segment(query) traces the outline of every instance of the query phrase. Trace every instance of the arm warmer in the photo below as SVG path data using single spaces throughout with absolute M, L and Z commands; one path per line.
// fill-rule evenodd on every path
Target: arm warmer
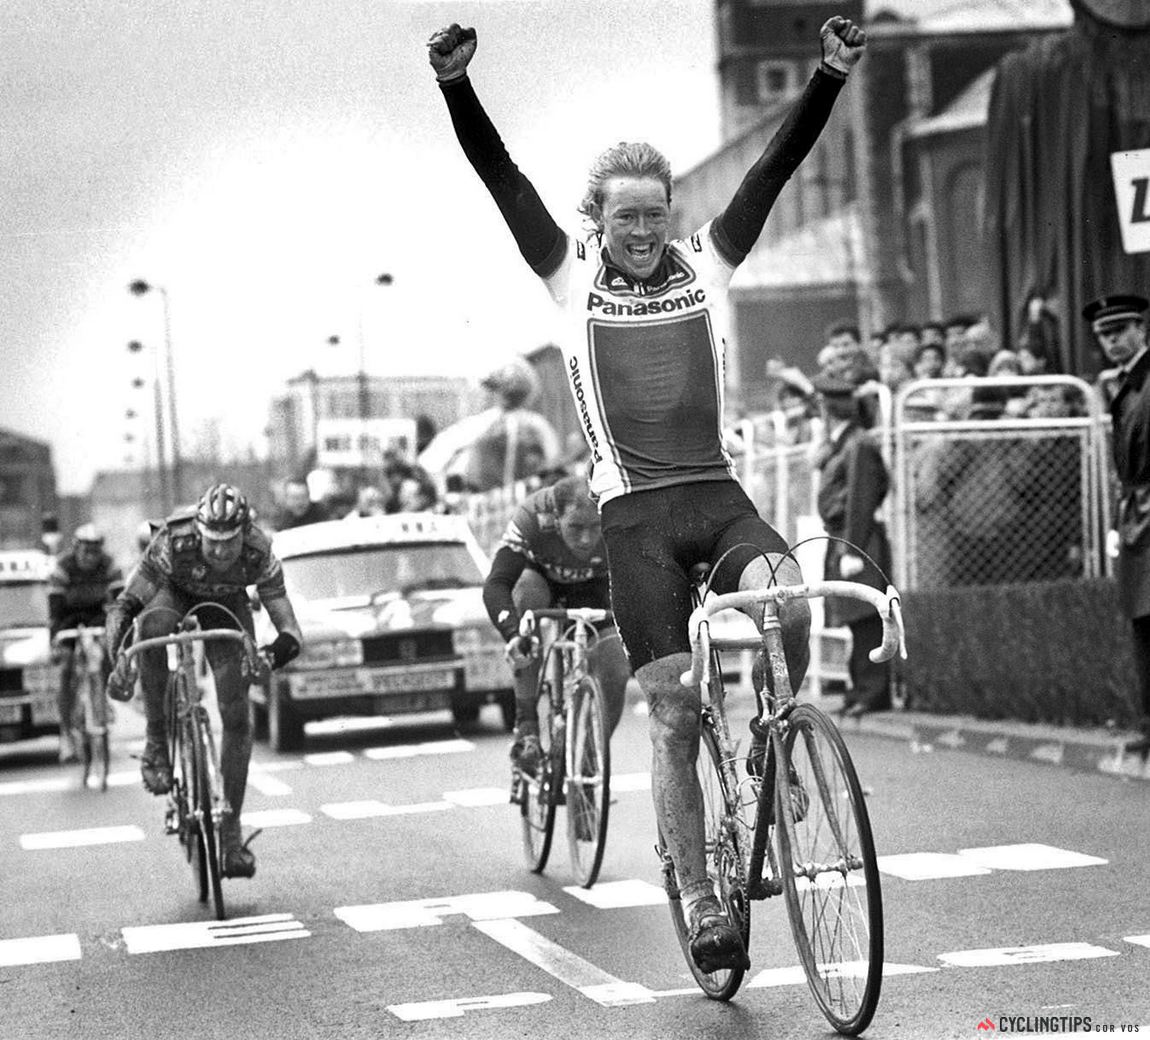
M 725 259 L 734 266 L 747 256 L 761 232 L 771 208 L 785 184 L 812 148 L 826 124 L 845 77 L 821 64 L 763 153 L 749 171 L 729 204 L 712 225 L 714 240 Z
M 531 183 L 512 161 L 494 126 L 479 101 L 468 77 L 440 84 L 456 134 L 466 156 L 497 204 L 525 260 L 540 277 L 548 277 L 556 271 L 561 263 L 567 240 L 566 235 L 550 215 Z
M 483 589 L 483 601 L 492 622 L 499 631 L 505 642 L 518 635 L 519 615 L 511 592 L 528 562 L 526 557 L 506 546 L 502 546 L 497 551 Z

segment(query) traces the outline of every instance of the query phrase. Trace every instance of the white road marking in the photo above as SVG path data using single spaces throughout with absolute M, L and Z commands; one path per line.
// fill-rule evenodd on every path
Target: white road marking
M 447 801 L 465 807 L 478 807 L 494 805 L 505 805 L 509 803 L 509 791 L 507 787 L 501 788 L 490 787 L 448 792 L 444 793 L 443 798 Z
M 984 748 L 984 752 L 1001 755 L 1005 755 L 1008 750 L 1008 740 L 1004 737 L 998 737 L 986 744 Z
M 806 976 L 801 964 L 789 967 L 766 969 L 755 974 L 748 986 L 754 988 L 777 987 L 806 984 Z M 938 972 L 940 968 L 894 963 L 883 963 L 882 976 L 887 977 Z M 834 970 L 830 977 L 841 978 L 865 978 L 868 965 L 864 962 L 845 962 L 831 966 Z
M 142 785 L 141 775 L 138 769 L 127 771 L 109 772 L 107 779 L 108 787 L 115 787 L 130 786 L 138 784 Z M 89 778 L 91 783 L 93 778 Z
M 1057 743 L 1050 743 L 1037 746 L 1030 753 L 1029 757 L 1034 760 L 1043 761 L 1053 764 L 1061 764 L 1064 754 L 1064 745 Z
M 51 779 L 16 781 L 11 781 L 0 783 L 0 796 L 9 796 L 36 793 L 60 792 L 70 789 L 76 783 L 63 777 L 56 777 Z
M 553 999 L 549 994 L 526 992 L 499 995 L 390 1005 L 386 1009 L 403 1021 L 419 1021 L 448 1018 L 458 1018 L 470 1011 L 527 1006 L 544 1003 Z
M 355 761 L 355 756 L 349 751 L 331 751 L 329 752 L 304 754 L 303 761 L 310 766 L 346 765 Z
M 383 760 L 407 758 L 428 755 L 450 754 L 472 751 L 475 747 L 474 743 L 461 739 L 419 743 L 411 745 L 402 745 L 383 747 L 367 748 L 361 753 L 366 757 L 373 760 Z
M 374 904 L 366 904 L 334 908 L 335 915 L 355 930 L 362 932 L 393 930 L 442 925 L 444 917 L 455 914 L 462 914 L 475 921 L 555 914 L 561 912 L 555 906 L 539 900 L 531 893 L 516 891 L 500 891 L 441 898 Z
M 242 918 L 220 922 L 196 922 L 134 927 L 124 927 L 122 931 L 128 953 L 133 954 L 255 943 L 309 937 L 311 933 L 289 914 L 281 913 Z
M 58 849 L 144 840 L 145 835 L 142 829 L 134 825 L 127 825 L 77 830 L 37 833 L 21 835 L 20 845 L 26 850 Z
M 277 760 L 260 761 L 258 765 L 253 764 L 252 768 L 256 769 L 262 773 L 270 773 L 299 770 L 303 768 L 303 762 L 300 760 L 288 759 L 279 759 Z
M 0 940 L 0 967 L 6 967 L 30 964 L 77 960 L 81 959 L 81 950 L 78 937 L 75 933 Z
M 286 783 L 274 776 L 267 774 L 264 770 L 252 768 L 248 776 L 248 785 L 265 796 L 281 796 L 290 795 L 293 789 Z
M 1133 944 L 1150 948 L 1150 934 L 1146 934 L 1142 935 L 1124 936 L 1124 941 Z
M 651 991 L 639 984 L 620 980 L 513 919 L 477 921 L 472 926 L 508 949 L 527 960 L 553 977 L 604 1007 L 613 1007 L 654 1002 L 655 998 Z
M 959 855 L 972 860 L 982 866 L 995 870 L 1029 871 L 1051 869 L 1063 869 L 1106 864 L 1108 860 L 1039 843 L 1025 843 L 990 847 L 959 849 Z
M 645 791 L 650 789 L 651 780 L 649 771 L 638 773 L 612 775 L 610 779 L 610 788 L 612 793 L 621 793 L 631 791 Z
M 913 881 L 990 874 L 991 870 L 973 863 L 969 858 L 964 858 L 958 855 L 928 852 L 890 855 L 877 857 L 878 867 L 882 873 Z
M 360 800 L 341 803 L 328 803 L 321 806 L 321 811 L 333 819 L 347 820 L 389 816 L 406 815 L 450 810 L 456 807 L 447 801 L 409 804 L 398 806 L 389 805 L 376 800 Z
M 310 815 L 297 809 L 270 809 L 242 813 L 241 818 L 242 823 L 252 827 L 270 827 L 300 825 L 309 823 L 313 820 Z
M 610 909 L 664 904 L 668 900 L 664 888 L 639 879 L 629 879 L 615 882 L 600 883 L 589 889 L 578 886 L 565 886 L 564 891 L 586 904 L 599 909 Z
M 938 959 L 946 966 L 957 967 L 984 967 L 1080 960 L 1119 956 L 1118 952 L 1084 942 L 1067 942 L 1050 944 L 958 951 L 938 955 Z

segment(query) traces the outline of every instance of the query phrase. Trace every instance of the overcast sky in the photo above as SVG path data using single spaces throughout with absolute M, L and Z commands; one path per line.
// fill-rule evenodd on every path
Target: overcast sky
M 429 33 L 453 20 L 477 26 L 480 42 L 471 77 L 510 150 L 560 222 L 577 229 L 576 207 L 592 157 L 620 139 L 649 139 L 681 173 L 712 153 L 719 139 L 712 0 L 485 0 L 456 4 L 383 0 L 5 0 L 0 49 L 0 425 L 50 441 L 63 492 L 85 491 L 95 470 L 124 466 L 128 429 L 147 439 L 152 429 L 149 392 L 131 389 L 133 374 L 150 375 L 146 358 L 127 353 L 128 340 L 163 343 L 161 297 L 132 297 L 125 289 L 137 277 L 165 286 L 169 295 L 183 441 L 192 443 L 208 418 L 220 417 L 226 444 L 261 446 L 269 399 L 287 378 L 313 366 L 323 373 L 355 369 L 361 326 L 369 370 L 380 373 L 481 373 L 511 353 L 529 350 L 553 337 L 553 318 L 545 292 L 521 260 L 493 205 L 459 151 L 425 55 Z M 382 271 L 393 275 L 392 286 L 372 284 Z M 124 416 L 129 407 L 142 413 L 134 426 Z

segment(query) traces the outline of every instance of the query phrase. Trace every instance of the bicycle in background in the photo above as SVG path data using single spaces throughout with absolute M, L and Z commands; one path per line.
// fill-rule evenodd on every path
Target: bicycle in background
M 110 760 L 110 743 L 109 728 L 111 713 L 105 685 L 104 653 L 101 641 L 104 633 L 104 627 L 79 625 L 75 628 L 61 629 L 54 636 L 53 647 L 68 652 L 67 643 L 71 643 L 72 663 L 72 680 L 75 684 L 75 708 L 73 719 L 60 719 L 61 729 L 70 728 L 74 742 L 79 749 L 82 768 L 81 786 L 86 789 L 94 766 L 100 791 L 107 791 Z
M 610 756 L 607 711 L 601 684 L 589 668 L 588 651 L 598 637 L 596 626 L 612 622 L 611 611 L 592 608 L 553 608 L 525 611 L 520 623 L 520 635 L 537 640 L 543 656 L 537 689 L 540 742 L 544 752 L 536 773 L 526 773 L 513 766 L 511 801 L 520 808 L 524 855 L 531 871 L 542 873 L 550 855 L 557 807 L 566 805 L 568 845 L 572 867 L 581 887 L 590 888 L 598 877 L 605 849 L 610 795 Z
M 875 662 L 906 655 L 899 597 L 893 586 L 884 593 L 855 582 L 827 581 L 736 592 L 706 599 L 705 574 L 695 593 L 696 606 L 689 621 L 693 668 L 682 676 L 683 685 L 699 684 L 704 692 L 700 751 L 697 768 L 703 795 L 705 838 L 709 872 L 723 907 L 749 946 L 751 901 L 784 895 L 796 949 L 816 1004 L 837 1032 L 853 1036 L 867 1028 L 878 1004 L 883 967 L 882 899 L 873 835 L 860 783 L 845 743 L 831 719 L 814 705 L 798 703 L 791 689 L 778 612 L 787 601 L 831 595 L 855 598 L 871 605 L 883 616 L 883 645 L 870 653 Z M 763 758 L 749 771 L 730 734 L 719 650 L 755 649 L 773 679 L 773 694 L 763 690 L 761 678 L 754 679 L 759 713 L 751 729 L 764 737 Z M 660 834 L 658 848 L 673 921 L 686 961 L 700 988 L 713 1000 L 730 1000 L 742 984 L 744 968 L 703 972 L 692 959 L 674 865 Z M 709 619 L 717 611 L 763 604 L 765 613 L 762 636 L 751 639 L 711 639 Z
M 202 603 L 188 612 L 173 635 L 137 640 L 122 648 L 116 668 L 123 668 L 134 685 L 135 658 L 144 651 L 163 648 L 167 650 L 169 674 L 166 696 L 167 745 L 174 780 L 165 805 L 165 833 L 176 835 L 192 868 L 200 902 L 207 902 L 210 894 L 217 920 L 225 920 L 226 910 L 222 889 L 223 869 L 221 827 L 231 809 L 224 797 L 218 751 L 207 708 L 202 699 L 195 646 L 213 641 L 234 642 L 244 655 L 244 677 L 249 681 L 260 681 L 269 664 L 233 613 L 219 603 Z M 225 612 L 235 623 L 236 629 L 202 629 L 195 612 L 206 609 Z

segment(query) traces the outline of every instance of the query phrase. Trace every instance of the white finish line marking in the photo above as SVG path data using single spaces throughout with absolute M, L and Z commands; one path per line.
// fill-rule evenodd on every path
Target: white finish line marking
M 197 922 L 135 927 L 124 927 L 122 931 L 129 954 L 141 954 L 177 950 L 265 942 L 308 937 L 311 933 L 289 914 L 281 913 L 242 918 L 220 922 Z
M 882 873 L 913 881 L 989 874 L 992 871 L 958 855 L 939 853 L 911 853 L 882 856 L 877 857 L 878 868 Z
M 461 739 L 448 740 L 387 747 L 366 748 L 362 753 L 366 757 L 373 760 L 383 760 L 407 758 L 428 755 L 450 754 L 472 751 L 475 747 L 474 743 Z
M 358 905 L 335 908 L 334 914 L 355 930 L 362 932 L 427 927 L 441 925 L 445 916 L 461 914 L 475 921 L 560 913 L 557 907 L 539 900 L 531 893 L 516 891 L 500 891 L 459 896 L 387 903 Z
M 611 909 L 665 904 L 668 899 L 664 888 L 639 879 L 629 879 L 621 881 L 597 884 L 591 889 L 586 889 L 580 886 L 565 886 L 564 891 L 586 904 L 601 909 Z
M 283 796 L 292 794 L 292 788 L 286 783 L 274 776 L 268 775 L 265 771 L 253 768 L 249 773 L 248 780 L 248 785 L 265 796 Z
M 509 788 L 498 788 L 490 787 L 449 792 L 445 792 L 443 796 L 446 801 L 465 807 L 478 807 L 496 805 L 505 805 L 509 803 Z
M 472 926 L 563 983 L 604 1007 L 614 1007 L 655 1002 L 655 995 L 643 985 L 620 980 L 513 919 L 476 922 Z
M 21 835 L 20 845 L 26 850 L 36 850 L 70 848 L 144 840 L 145 834 L 139 826 L 127 825 L 78 830 L 49 832 Z
M 6 967 L 31 964 L 76 960 L 81 959 L 81 950 L 78 936 L 74 933 L 52 935 L 4 940 L 0 940 L 0 967 Z
M 960 849 L 958 854 L 990 869 L 1022 871 L 1031 871 L 1049 869 L 1062 869 L 1107 864 L 1108 860 L 1042 844 L 1027 843 L 992 847 Z
M 547 994 L 530 992 L 519 992 L 501 995 L 390 1005 L 386 1009 L 403 1021 L 419 1021 L 448 1018 L 459 1018 L 469 1011 L 528 1006 L 545 1003 L 554 998 Z
M 329 803 L 321 806 L 321 811 L 333 819 L 346 820 L 414 814 L 449 810 L 455 807 L 447 801 L 441 802 L 419 803 L 400 806 L 391 806 L 376 800 L 371 799 L 341 803 Z
M 312 817 L 308 814 L 296 809 L 272 809 L 241 813 L 241 822 L 252 827 L 272 827 L 305 824 L 312 822 Z
M 1118 952 L 1084 942 L 1061 943 L 950 952 L 938 955 L 938 959 L 945 965 L 955 967 L 980 967 L 1057 962 L 1119 956 Z

